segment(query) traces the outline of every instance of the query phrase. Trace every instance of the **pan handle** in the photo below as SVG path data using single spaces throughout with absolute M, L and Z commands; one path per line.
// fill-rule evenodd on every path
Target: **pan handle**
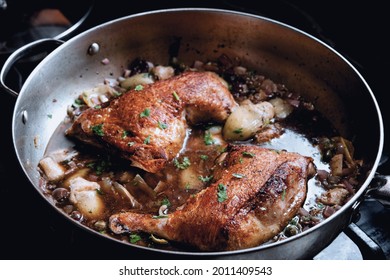
M 372 198 L 376 200 L 381 203 L 384 207 L 389 208 L 390 208 L 390 175 L 382 175 L 376 174 L 374 178 L 372 180 L 368 189 L 365 194 L 366 199 L 367 198 Z
M 13 66 L 20 60 L 24 58 L 39 55 L 44 55 L 45 56 L 61 45 L 61 44 L 65 42 L 57 39 L 42 39 L 30 43 L 20 48 L 15 51 L 8 57 L 3 66 L 0 73 L 0 86 L 7 92 L 16 98 L 20 94 L 6 85 L 5 80 L 7 75 Z

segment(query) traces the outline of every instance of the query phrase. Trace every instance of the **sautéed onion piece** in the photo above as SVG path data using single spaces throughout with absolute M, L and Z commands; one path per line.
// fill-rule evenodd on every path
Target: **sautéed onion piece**
M 131 62 L 120 78 L 103 80 L 100 85 L 94 85 L 80 93 L 79 97 L 67 109 L 68 116 L 59 126 L 49 142 L 44 158 L 40 161 L 39 168 L 43 178 L 41 187 L 46 195 L 60 208 L 71 217 L 96 231 L 130 243 L 167 249 L 188 250 L 183 244 L 175 244 L 157 236 L 142 232 L 114 235 L 108 228 L 108 219 L 112 214 L 129 210 L 152 214 L 157 220 L 182 207 L 188 198 L 207 187 L 213 179 L 213 166 L 220 161 L 229 142 L 234 142 L 296 152 L 313 158 L 317 169 L 316 176 L 309 180 L 306 200 L 299 212 L 282 231 L 268 242 L 273 242 L 284 239 L 302 232 L 325 219 L 334 213 L 353 196 L 359 186 L 359 176 L 363 162 L 354 158 L 354 150 L 352 142 L 338 135 L 334 128 L 315 108 L 314 104 L 302 99 L 297 93 L 290 92 L 285 85 L 276 83 L 263 75 L 247 69 L 237 60 L 222 54 L 216 61 L 203 62 L 195 61 L 192 66 L 185 65 L 174 57 L 168 66 L 157 65 L 144 59 L 138 58 Z M 152 174 L 131 166 L 125 160 L 113 157 L 99 150 L 65 140 L 65 131 L 77 117 L 87 108 L 99 108 L 131 89 L 140 89 L 146 84 L 171 77 L 185 71 L 212 71 L 217 73 L 225 82 L 240 107 L 226 120 L 226 126 L 206 124 L 189 128 L 184 146 L 178 156 L 160 172 Z M 163 130 L 166 124 L 159 122 L 159 127 Z M 125 132 L 122 137 L 127 137 Z

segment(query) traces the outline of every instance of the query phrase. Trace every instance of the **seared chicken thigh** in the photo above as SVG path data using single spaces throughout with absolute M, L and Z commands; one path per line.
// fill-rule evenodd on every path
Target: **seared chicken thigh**
M 126 212 L 115 214 L 110 217 L 110 229 L 115 233 L 142 231 L 154 234 L 170 240 L 189 244 L 201 250 L 211 251 L 222 250 L 234 250 L 252 247 L 264 243 L 280 232 L 297 213 L 305 199 L 308 178 L 312 175 L 313 168 L 312 159 L 295 153 L 271 150 L 252 145 L 230 145 L 226 156 L 216 167 L 214 173 L 214 180 L 211 185 L 188 200 L 182 208 L 171 213 L 165 217 L 157 219 L 152 215 L 133 212 Z
M 108 149 L 131 161 L 131 165 L 153 173 L 160 171 L 168 161 L 172 160 L 178 153 L 182 147 L 185 140 L 188 124 L 196 124 L 204 122 L 214 122 L 221 123 L 225 121 L 231 112 L 237 105 L 223 81 L 215 73 L 207 72 L 186 72 L 180 75 L 132 90 L 112 101 L 106 107 L 98 109 L 91 108 L 83 112 L 66 132 L 66 135 L 76 138 L 86 143 L 99 147 Z

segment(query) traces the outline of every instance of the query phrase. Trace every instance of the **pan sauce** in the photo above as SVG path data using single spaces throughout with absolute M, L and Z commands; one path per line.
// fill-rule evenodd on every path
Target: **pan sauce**
M 108 155 L 102 152 L 71 141 L 65 137 L 65 131 L 69 126 L 75 112 L 82 111 L 82 107 L 76 106 L 71 113 L 71 118 L 61 123 L 52 137 L 47 147 L 44 158 L 55 159 L 49 163 L 57 164 L 65 173 L 60 179 L 50 180 L 44 166 L 40 164 L 42 179 L 41 187 L 57 206 L 77 221 L 99 232 L 130 243 L 167 249 L 171 248 L 189 250 L 182 246 L 146 233 L 136 232 L 115 236 L 107 227 L 109 217 L 113 214 L 125 210 L 139 211 L 153 214 L 157 218 L 168 214 L 184 204 L 187 199 L 207 186 L 212 179 L 212 168 L 219 155 L 224 152 L 227 142 L 223 139 L 221 126 L 209 124 L 188 129 L 186 144 L 179 156 L 161 172 L 152 174 L 129 166 L 128 162 Z M 294 110 L 285 118 L 273 119 L 270 125 L 279 124 L 284 131 L 268 141 L 263 142 L 254 136 L 247 140 L 236 142 L 251 145 L 257 145 L 278 150 L 282 149 L 312 157 L 317 169 L 317 175 L 308 182 L 307 198 L 301 210 L 285 229 L 270 242 L 283 239 L 296 234 L 322 221 L 340 208 L 354 193 L 358 185 L 359 168 L 362 163 L 353 159 L 353 148 L 350 142 L 338 136 L 332 125 L 317 112 L 312 104 L 291 93 L 284 85 L 277 84 L 261 75 L 249 71 L 227 57 L 222 55 L 217 62 L 205 63 L 195 62 L 194 67 L 198 70 L 215 71 L 229 83 L 232 94 L 238 102 L 248 99 L 255 103 L 277 97 L 287 101 Z M 96 184 L 96 188 L 90 194 L 97 197 L 100 205 L 93 205 L 97 210 L 90 214 L 83 205 L 72 202 L 69 186 L 71 180 L 79 177 Z M 143 60 L 136 60 L 128 68 L 137 74 L 151 72 L 151 64 Z M 173 61 L 172 65 L 176 74 L 188 68 Z M 130 81 L 123 76 L 119 81 Z M 206 143 L 208 137 L 212 140 L 211 144 Z M 85 106 L 85 101 L 80 103 Z

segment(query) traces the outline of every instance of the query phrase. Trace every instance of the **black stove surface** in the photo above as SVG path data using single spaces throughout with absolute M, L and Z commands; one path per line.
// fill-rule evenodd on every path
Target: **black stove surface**
M 390 46 L 384 39 L 387 31 L 385 23 L 386 11 L 384 4 L 369 5 L 364 2 L 345 7 L 331 1 L 186 1 L 165 1 L 138 3 L 136 7 L 130 2 L 112 0 L 109 5 L 97 2 L 86 20 L 78 29 L 78 33 L 83 31 L 106 21 L 139 12 L 155 9 L 178 7 L 209 7 L 238 10 L 268 17 L 291 25 L 311 34 L 333 47 L 354 64 L 369 84 L 375 95 L 381 108 L 385 125 L 386 139 L 389 139 L 388 134 L 390 111 L 386 110 L 387 74 L 390 62 L 387 52 Z M 21 169 L 15 154 L 12 142 L 11 127 L 15 98 L 0 90 L 1 121 L 0 170 L 0 216 L 2 222 L 0 259 L 129 259 L 142 258 L 138 253 L 116 243 L 91 234 L 73 224 L 55 211 L 45 202 L 31 185 Z M 360 218 L 355 224 L 383 251 L 383 255 L 366 255 L 350 238 L 351 232 L 346 230 L 328 247 L 313 259 L 337 259 L 390 258 L 390 210 L 374 200 L 365 199 L 360 208 Z M 390 162 L 385 162 L 377 171 L 382 174 L 390 174 Z M 384 155 L 390 155 L 390 145 L 385 145 Z M 12 86 L 17 87 L 19 81 L 11 80 Z M 3 55 L 0 59 L 1 67 L 7 56 Z

